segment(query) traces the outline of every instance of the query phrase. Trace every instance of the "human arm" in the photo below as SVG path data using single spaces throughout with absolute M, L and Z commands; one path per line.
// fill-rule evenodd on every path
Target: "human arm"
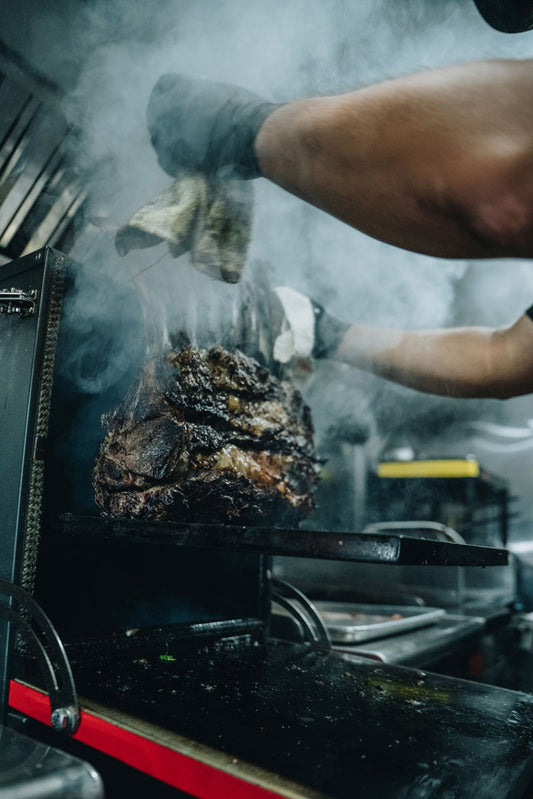
M 262 174 L 294 194 L 369 235 L 400 247 L 431 255 L 452 258 L 533 257 L 533 60 L 493 60 L 463 64 L 407 76 L 338 96 L 309 99 L 283 105 L 268 115 L 254 142 Z
M 400 330 L 355 324 L 348 328 L 338 347 L 330 357 L 423 392 L 454 397 L 487 398 L 504 399 L 533 392 L 533 320 L 524 313 L 514 324 L 499 328 L 472 327 L 450 328 L 439 330 Z
M 182 169 L 226 177 L 255 178 L 262 175 L 297 196 L 371 236 L 398 247 L 438 257 L 461 258 L 533 257 L 533 60 L 506 60 L 472 62 L 408 75 L 337 96 L 317 97 L 276 106 L 238 87 L 174 74 L 164 75 L 153 88 L 147 111 L 149 133 L 163 170 L 176 177 Z
M 277 286 L 271 294 L 272 313 L 275 320 L 273 358 L 282 363 L 296 362 L 312 357 L 316 359 L 326 358 L 350 365 L 423 392 L 458 397 L 507 398 L 533 392 L 533 305 L 511 325 L 499 327 L 457 327 L 438 329 L 404 329 L 346 322 L 333 315 L 313 299 L 286 286 Z

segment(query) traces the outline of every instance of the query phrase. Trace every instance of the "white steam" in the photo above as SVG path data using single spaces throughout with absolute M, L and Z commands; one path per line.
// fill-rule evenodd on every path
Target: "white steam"
M 70 114 L 78 116 L 84 132 L 83 162 L 91 168 L 94 223 L 109 227 L 110 234 L 102 239 L 102 269 L 128 275 L 154 262 L 163 252 L 162 247 L 126 256 L 125 262 L 114 253 L 111 233 L 138 207 L 171 181 L 158 167 L 145 127 L 145 107 L 152 84 L 164 71 L 180 71 L 244 85 L 268 99 L 281 100 L 342 90 L 425 68 L 481 57 L 527 55 L 533 44 L 526 36 L 510 37 L 491 30 L 480 18 L 471 1 L 435 3 L 422 0 L 362 0 L 354 4 L 335 0 L 273 0 L 269 3 L 239 0 L 187 2 L 161 0 L 147 4 L 118 0 L 112 4 L 95 2 L 80 15 L 79 41 L 94 43 L 77 87 L 66 106 Z M 421 326 L 450 323 L 455 286 L 468 265 L 415 255 L 377 242 L 312 208 L 265 181 L 258 181 L 254 233 L 250 256 L 271 263 L 272 282 L 282 282 L 326 299 L 332 311 L 348 318 Z M 164 282 L 172 298 L 180 294 L 181 263 L 172 286 L 172 270 Z M 158 35 L 142 42 L 139 33 L 147 23 Z M 83 239 L 79 241 L 77 256 L 89 269 Z M 164 267 L 154 266 L 150 276 L 155 284 Z M 210 281 L 199 280 L 200 293 Z
M 196 0 L 154 0 L 149 3 L 99 0 L 81 8 L 76 35 L 87 56 L 78 85 L 66 104 L 66 112 L 83 130 L 82 164 L 89 169 L 93 224 L 79 240 L 75 254 L 91 277 L 81 277 L 76 304 L 81 318 L 87 310 L 84 283 L 92 293 L 90 301 L 105 315 L 106 292 L 98 293 L 110 273 L 123 286 L 133 274 L 153 264 L 143 275 L 144 283 L 165 306 L 161 315 L 166 325 L 201 330 L 203 324 L 215 340 L 218 331 L 231 323 L 238 287 L 222 285 L 192 271 L 186 256 L 175 262 L 164 256 L 164 246 L 132 253 L 122 260 L 113 249 L 113 232 L 140 206 L 171 182 L 158 166 L 145 127 L 145 108 L 151 87 L 162 72 L 177 71 L 240 84 L 275 102 L 341 91 L 422 69 L 486 57 L 529 57 L 533 50 L 533 34 L 510 36 L 491 31 L 468 0 L 361 0 L 352 3 L 345 0 Z M 255 222 L 250 258 L 268 264 L 271 285 L 286 284 L 319 300 L 329 310 L 347 320 L 413 327 L 441 326 L 456 323 L 498 324 L 512 321 L 533 299 L 533 273 L 527 261 L 472 265 L 421 256 L 374 241 L 262 180 L 256 182 Z M 412 416 L 414 403 L 440 411 L 441 400 L 431 406 L 431 398 L 407 392 L 352 374 L 350 384 L 386 418 L 388 413 L 397 425 L 407 405 Z M 345 401 L 353 404 L 353 395 L 340 389 Z M 461 305 L 461 291 L 466 289 L 469 300 Z M 484 404 L 481 412 L 493 413 L 493 405 Z

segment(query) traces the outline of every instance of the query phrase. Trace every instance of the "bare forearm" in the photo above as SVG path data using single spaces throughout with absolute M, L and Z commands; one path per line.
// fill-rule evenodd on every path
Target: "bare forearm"
M 404 248 L 441 257 L 496 257 L 504 255 L 533 256 L 533 188 L 533 103 L 533 67 L 531 61 L 497 61 L 462 65 L 402 78 L 339 96 L 306 100 L 282 106 L 266 120 L 255 144 L 263 174 L 288 190 L 373 237 Z
M 376 328 L 363 325 L 353 325 L 347 332 L 335 355 L 336 359 L 423 392 L 455 397 L 503 398 L 528 393 L 533 389 L 533 372 L 530 362 L 530 347 L 525 348 L 521 357 L 521 348 L 515 346 L 517 325 L 512 328 L 462 328 L 422 331 L 406 331 Z M 533 325 L 530 320 L 523 317 L 519 324 L 522 332 L 533 340 Z

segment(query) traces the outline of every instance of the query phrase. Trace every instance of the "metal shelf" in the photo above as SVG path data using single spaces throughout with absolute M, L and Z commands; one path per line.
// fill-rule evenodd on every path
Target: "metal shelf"
M 93 537 L 103 542 L 108 541 L 215 549 L 283 556 L 349 561 L 411 565 L 490 566 L 507 565 L 509 553 L 504 549 L 444 542 L 389 533 L 383 534 L 312 531 L 289 529 L 266 528 L 250 526 L 211 525 L 172 522 L 107 519 L 66 514 L 51 524 L 54 530 L 63 535 Z

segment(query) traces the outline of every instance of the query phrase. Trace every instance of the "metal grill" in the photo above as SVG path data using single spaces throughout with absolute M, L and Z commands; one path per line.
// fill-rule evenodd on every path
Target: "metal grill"
M 14 72 L 0 59 L 0 263 L 32 252 L 46 245 L 58 246 L 80 210 L 86 197 L 69 159 L 74 134 L 69 128 L 57 101 L 50 100 L 50 90 L 36 81 L 25 81 L 23 73 Z

